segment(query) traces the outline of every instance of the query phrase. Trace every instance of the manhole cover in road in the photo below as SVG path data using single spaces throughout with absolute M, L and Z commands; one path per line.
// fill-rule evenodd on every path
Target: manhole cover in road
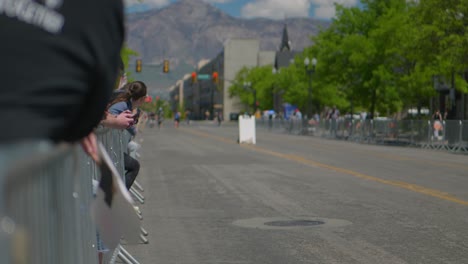
M 325 222 L 317 220 L 286 220 L 282 221 L 276 221 L 266 222 L 265 225 L 270 226 L 279 227 L 283 227 L 302 226 L 315 226 L 325 224 Z
M 325 229 L 332 228 L 342 227 L 347 226 L 353 224 L 346 220 L 334 219 L 318 217 L 300 216 L 296 218 L 286 217 L 271 217 L 267 218 L 263 217 L 259 217 L 247 219 L 240 219 L 233 222 L 233 225 L 246 228 L 252 228 L 270 230 L 287 230 L 309 228 Z

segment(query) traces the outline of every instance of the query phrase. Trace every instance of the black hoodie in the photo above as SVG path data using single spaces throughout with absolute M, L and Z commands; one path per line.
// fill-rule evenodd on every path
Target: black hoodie
M 0 143 L 29 139 L 51 139 L 55 141 L 75 141 L 87 135 L 100 121 L 116 80 L 120 61 L 120 52 L 124 38 L 124 23 L 123 4 L 121 0 L 0 0 L 0 110 L 2 127 L 0 131 Z

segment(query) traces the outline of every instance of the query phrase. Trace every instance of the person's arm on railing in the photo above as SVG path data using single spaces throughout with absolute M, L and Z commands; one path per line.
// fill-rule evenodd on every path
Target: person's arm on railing
M 122 129 L 126 129 L 132 126 L 134 121 L 132 113 L 129 111 L 125 111 L 116 116 L 106 112 L 105 117 L 101 122 L 101 126 L 102 125 L 109 128 Z M 83 149 L 94 161 L 98 163 L 100 162 L 98 154 L 97 143 L 96 135 L 92 131 L 88 136 L 84 137 L 80 142 Z
M 97 140 L 96 136 L 94 132 L 91 132 L 90 134 L 82 139 L 80 143 L 85 153 L 89 155 L 97 164 L 100 164 L 100 160 L 101 161 L 99 157 L 98 150 Z
M 109 128 L 122 129 L 126 129 L 132 125 L 134 121 L 132 112 L 130 111 L 125 111 L 117 115 L 111 115 L 113 114 L 106 113 L 105 118 L 101 122 L 102 125 Z

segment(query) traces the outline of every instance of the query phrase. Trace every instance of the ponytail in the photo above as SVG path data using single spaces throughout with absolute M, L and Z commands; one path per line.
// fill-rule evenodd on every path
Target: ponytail
M 113 105 L 120 102 L 133 100 L 137 100 L 147 95 L 147 88 L 146 84 L 140 81 L 136 81 L 134 82 L 128 83 L 125 85 L 118 92 L 120 93 L 108 104 L 108 108 L 112 105 Z

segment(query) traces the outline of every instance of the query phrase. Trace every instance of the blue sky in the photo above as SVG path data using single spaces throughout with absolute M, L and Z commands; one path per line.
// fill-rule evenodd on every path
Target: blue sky
M 261 17 L 275 19 L 283 19 L 286 17 L 310 17 L 320 19 L 330 19 L 335 15 L 334 2 L 348 6 L 355 6 L 359 4 L 359 0 L 202 0 L 219 8 L 230 15 L 237 17 L 248 18 Z M 162 8 L 178 0 L 125 0 L 127 9 L 127 12 L 145 11 L 151 8 Z

